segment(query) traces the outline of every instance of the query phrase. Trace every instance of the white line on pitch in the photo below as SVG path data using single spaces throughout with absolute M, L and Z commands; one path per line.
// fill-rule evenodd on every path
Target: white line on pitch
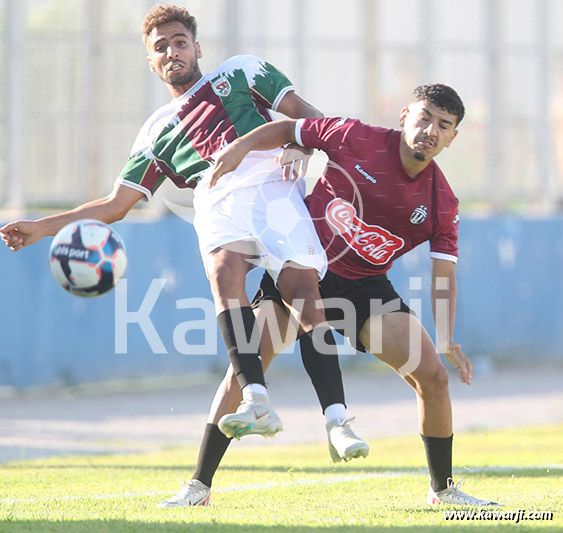
M 297 485 L 311 485 L 323 483 L 328 484 L 358 481 L 374 478 L 398 477 L 403 476 L 423 473 L 423 470 L 408 470 L 410 471 L 384 472 L 355 475 L 344 475 L 313 479 L 296 479 L 292 481 L 282 482 L 273 482 L 262 484 L 244 485 L 214 488 L 213 492 L 218 493 L 268 489 L 286 486 Z M 4 499 L 0 500 L 0 504 L 9 503 L 29 503 L 53 501 L 71 501 L 89 499 L 105 499 L 135 497 L 165 495 L 171 495 L 170 491 L 148 491 L 146 492 L 127 492 L 119 494 L 83 495 L 56 497 L 11 499 Z
M 339 475 L 314 479 L 299 479 L 283 482 L 274 482 L 262 484 L 243 485 L 213 488 L 213 494 L 222 493 L 255 490 L 261 490 L 294 485 L 303 485 L 330 484 L 360 481 L 369 479 L 400 477 L 427 473 L 426 469 L 413 469 L 411 470 L 389 471 L 350 475 Z M 0 499 L 0 504 L 13 503 L 31 503 L 57 501 L 76 501 L 90 499 L 113 499 L 137 497 L 164 496 L 171 496 L 170 491 L 145 491 L 143 492 L 127 492 L 115 494 L 82 495 L 58 497 L 30 498 L 12 498 Z M 462 468 L 453 469 L 455 474 L 480 473 L 516 473 L 520 470 L 543 469 L 562 469 L 563 465 L 543 465 L 539 466 L 526 466 Z

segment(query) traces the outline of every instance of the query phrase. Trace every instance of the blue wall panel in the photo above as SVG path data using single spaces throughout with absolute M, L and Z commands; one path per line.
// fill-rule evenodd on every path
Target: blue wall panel
M 458 280 L 458 299 L 456 329 L 456 341 L 461 343 L 468 354 L 481 354 L 502 357 L 529 358 L 555 357 L 563 355 L 563 223 L 562 217 L 538 220 L 509 217 L 465 220 L 460 224 L 460 257 L 457 268 Z M 423 286 L 427 289 L 430 283 L 429 275 L 430 265 L 427 246 L 423 245 L 396 263 L 391 277 L 404 298 L 414 294 L 408 290 L 408 277 L 423 272 Z M 423 322 L 429 331 L 434 332 L 429 304 L 429 290 L 424 293 Z
M 177 302 L 189 298 L 212 299 L 197 247 L 197 240 L 193 227 L 178 218 L 168 217 L 153 223 L 124 222 L 114 225 L 127 243 L 129 262 L 127 274 L 128 311 L 138 310 L 153 279 L 167 279 L 149 316 L 167 353 L 155 354 L 138 324 L 127 325 L 127 354 L 115 354 L 115 292 L 93 299 L 80 299 L 64 292 L 51 277 L 48 262 L 49 238 L 15 254 L 0 246 L 0 385 L 26 386 L 97 381 L 107 379 L 168 375 L 226 365 L 227 358 L 215 326 L 213 332 L 219 353 L 214 355 L 184 355 L 175 348 L 174 331 L 183 322 L 203 319 L 202 310 L 176 308 Z M 563 218 L 525 219 L 512 217 L 463 220 L 460 226 L 460 260 L 458 266 L 459 293 L 456 338 L 468 354 L 535 359 L 559 357 L 563 354 Z M 390 277 L 405 300 L 422 298 L 422 320 L 434 337 L 428 295 L 430 263 L 426 244 L 396 262 Z M 192 331 L 188 336 L 188 344 L 204 343 L 203 332 Z M 409 290 L 410 277 L 422 277 L 422 291 Z M 260 279 L 257 271 L 249 277 L 247 285 L 251 293 Z

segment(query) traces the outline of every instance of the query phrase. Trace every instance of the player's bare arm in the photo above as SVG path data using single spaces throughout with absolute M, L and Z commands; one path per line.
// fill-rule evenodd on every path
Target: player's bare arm
M 277 109 L 277 111 L 292 119 L 307 118 L 323 118 L 324 116 L 322 112 L 317 109 L 312 105 L 303 99 L 293 91 L 286 94 L 281 101 Z
M 309 161 L 313 153 L 313 150 L 302 147 L 295 143 L 290 143 L 285 148 L 279 159 L 280 164 L 283 168 L 283 177 L 285 181 L 294 180 L 300 177 L 304 177 L 307 171 Z M 300 97 L 294 92 L 289 92 L 282 100 L 277 110 L 290 118 L 296 119 L 303 118 L 322 118 L 325 116 L 320 111 Z
M 244 158 L 250 151 L 257 150 L 269 150 L 277 148 L 290 142 L 295 142 L 295 120 L 282 120 L 266 124 L 259 127 L 245 135 L 237 139 L 226 148 L 220 152 L 216 159 L 216 164 L 210 181 L 209 188 L 213 187 L 217 182 L 219 178 L 225 174 L 236 170 Z
M 129 187 L 117 185 L 111 194 L 106 197 L 86 203 L 72 210 L 40 219 L 36 221 L 26 220 L 20 220 L 9 223 L 0 229 L 0 233 L 3 241 L 12 251 L 17 251 L 24 247 L 32 244 L 47 236 L 53 236 L 64 226 L 74 221 L 84 219 L 95 219 L 109 224 L 122 219 L 139 200 L 144 197 L 143 193 Z
M 470 386 L 472 374 L 472 363 L 461 349 L 461 345 L 454 343 L 454 331 L 456 310 L 457 288 L 455 270 L 456 266 L 454 262 L 446 260 L 432 258 L 432 307 L 437 328 L 438 340 L 438 348 L 456 369 L 462 382 Z M 439 316 L 436 304 L 438 300 L 447 301 L 447 317 Z

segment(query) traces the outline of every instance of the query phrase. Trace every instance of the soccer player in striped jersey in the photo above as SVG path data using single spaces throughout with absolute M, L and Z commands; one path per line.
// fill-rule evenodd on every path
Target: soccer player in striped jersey
M 326 308 L 327 319 L 360 350 L 371 352 L 397 372 L 416 393 L 419 412 L 419 426 L 426 453 L 430 479 L 427 501 L 430 505 L 452 504 L 476 506 L 499 505 L 491 501 L 478 499 L 465 493 L 452 480 L 452 453 L 453 431 L 447 371 L 438 354 L 438 348 L 456 369 L 462 382 L 471 384 L 472 364 L 454 340 L 456 285 L 458 202 L 434 158 L 453 142 L 464 114 L 464 104 L 453 89 L 439 83 L 417 87 L 400 115 L 401 131 L 376 127 L 345 118 L 322 118 L 280 121 L 260 127 L 234 142 L 218 156 L 210 186 L 219 183 L 225 173 L 232 172 L 249 151 L 268 149 L 294 141 L 307 148 L 323 150 L 330 158 L 326 169 L 306 201 L 329 260 L 329 273 L 320 283 L 322 298 L 345 299 L 349 306 Z M 438 335 L 437 349 L 416 316 L 397 294 L 386 275 L 394 260 L 423 242 L 429 242 L 432 261 L 432 303 Z M 287 329 L 288 315 L 282 312 L 284 304 L 271 278 L 266 274 L 253 304 L 260 307 L 269 300 L 275 302 L 281 331 Z M 228 396 L 235 396 L 231 370 L 227 375 L 211 411 L 229 404 Z M 210 484 L 215 470 L 206 470 L 207 487 L 193 493 L 193 501 L 209 502 Z M 263 357 L 271 361 L 277 349 L 263 350 Z M 445 315 L 440 317 L 439 301 L 447 303 Z M 193 477 L 202 476 L 197 469 Z
M 283 298 L 300 324 L 303 345 L 326 371 L 322 378 L 332 381 L 337 394 L 322 408 L 345 423 L 344 395 L 334 338 L 322 310 L 314 304 L 319 300 L 318 281 L 326 272 L 326 255 L 318 239 L 303 199 L 302 191 L 283 179 L 284 172 L 276 158 L 282 154 L 279 147 L 265 155 L 261 152 L 250 154 L 239 172 L 226 178 L 220 187 L 208 188 L 214 154 L 240 136 L 272 120 L 271 109 L 293 118 L 323 116 L 320 112 L 297 95 L 289 79 L 267 62 L 252 56 L 233 56 L 209 74 L 202 74 L 198 62 L 202 55 L 195 18 L 185 9 L 160 3 L 152 8 L 143 21 L 143 39 L 147 49 L 149 67 L 166 85 L 173 97 L 172 101 L 155 112 L 142 127 L 134 144 L 130 158 L 118 177 L 113 192 L 106 197 L 89 202 L 70 211 L 33 221 L 19 220 L 0 228 L 2 239 L 14 251 L 56 233 L 65 225 L 78 219 L 96 219 L 108 223 L 122 219 L 138 201 L 150 199 L 166 178 L 181 188 L 194 188 L 195 226 L 202 255 L 214 298 L 219 326 L 244 399 L 238 410 L 219 426 L 228 438 L 253 433 L 272 436 L 282 428 L 281 422 L 269 404 L 260 357 L 259 338 L 253 335 L 256 321 L 245 292 L 245 274 L 255 266 L 265 266 L 275 279 Z M 368 455 L 369 447 L 346 427 L 346 432 L 336 445 L 344 458 Z M 298 228 L 293 239 L 267 239 L 256 228 L 262 223 L 282 232 L 289 222 Z M 272 220 L 268 217 L 265 196 L 290 201 L 292 210 Z M 312 341 L 319 336 L 331 353 L 321 356 Z M 206 434 L 220 435 L 217 419 L 206 428 Z

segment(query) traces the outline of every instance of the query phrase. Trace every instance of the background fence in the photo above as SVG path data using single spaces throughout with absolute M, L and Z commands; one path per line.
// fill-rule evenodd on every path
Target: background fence
M 461 201 L 462 215 L 458 339 L 471 354 L 534 359 L 563 356 L 563 215 L 563 33 L 558 29 L 563 18 L 562 0 L 212 0 L 176 1 L 198 17 L 203 71 L 211 70 L 227 57 L 239 53 L 259 55 L 276 65 L 292 79 L 300 94 L 328 115 L 348 116 L 389 127 L 398 127 L 398 116 L 413 87 L 436 80 L 456 87 L 468 111 L 455 142 L 438 160 Z M 169 93 L 148 69 L 139 29 L 143 16 L 155 2 L 148 0 L 0 0 L 0 222 L 67 207 L 107 194 L 126 159 L 139 127 L 154 109 L 169 100 Z M 114 296 L 87 302 L 65 295 L 50 277 L 46 259 L 47 241 L 13 255 L 6 248 L 0 249 L 0 323 L 4 324 L 0 349 L 0 385 L 23 385 L 176 372 L 214 365 L 225 356 L 198 360 L 175 353 L 171 345 L 169 356 L 155 356 L 132 325 L 129 356 L 115 356 L 113 334 Z M 169 215 L 165 199 L 189 206 L 192 193 L 163 186 L 152 202 L 136 208 L 132 218 L 118 226 L 128 243 L 130 295 L 138 303 L 153 278 L 171 276 L 168 290 L 163 292 L 156 319 L 165 332 L 177 324 L 175 301 L 195 296 L 210 297 L 191 227 Z M 413 252 L 398 264 L 393 275 L 400 290 L 408 300 L 408 278 L 428 272 L 425 249 Z M 170 236 L 181 240 L 180 249 Z
M 291 77 L 300 93 L 328 115 L 345 115 L 391 127 L 398 127 L 398 114 L 414 85 L 438 80 L 456 87 L 467 106 L 467 115 L 456 143 L 439 158 L 466 210 L 545 213 L 560 210 L 563 196 L 563 33 L 557 29 L 563 17 L 563 3 L 559 0 L 293 0 L 178 0 L 198 17 L 203 70 L 210 70 L 231 54 L 251 53 L 269 60 Z M 0 0 L 0 96 L 3 102 L 0 112 L 0 206 L 11 208 L 69 205 L 107 193 L 127 157 L 137 131 L 150 112 L 169 99 L 168 93 L 147 67 L 139 27 L 153 0 Z

